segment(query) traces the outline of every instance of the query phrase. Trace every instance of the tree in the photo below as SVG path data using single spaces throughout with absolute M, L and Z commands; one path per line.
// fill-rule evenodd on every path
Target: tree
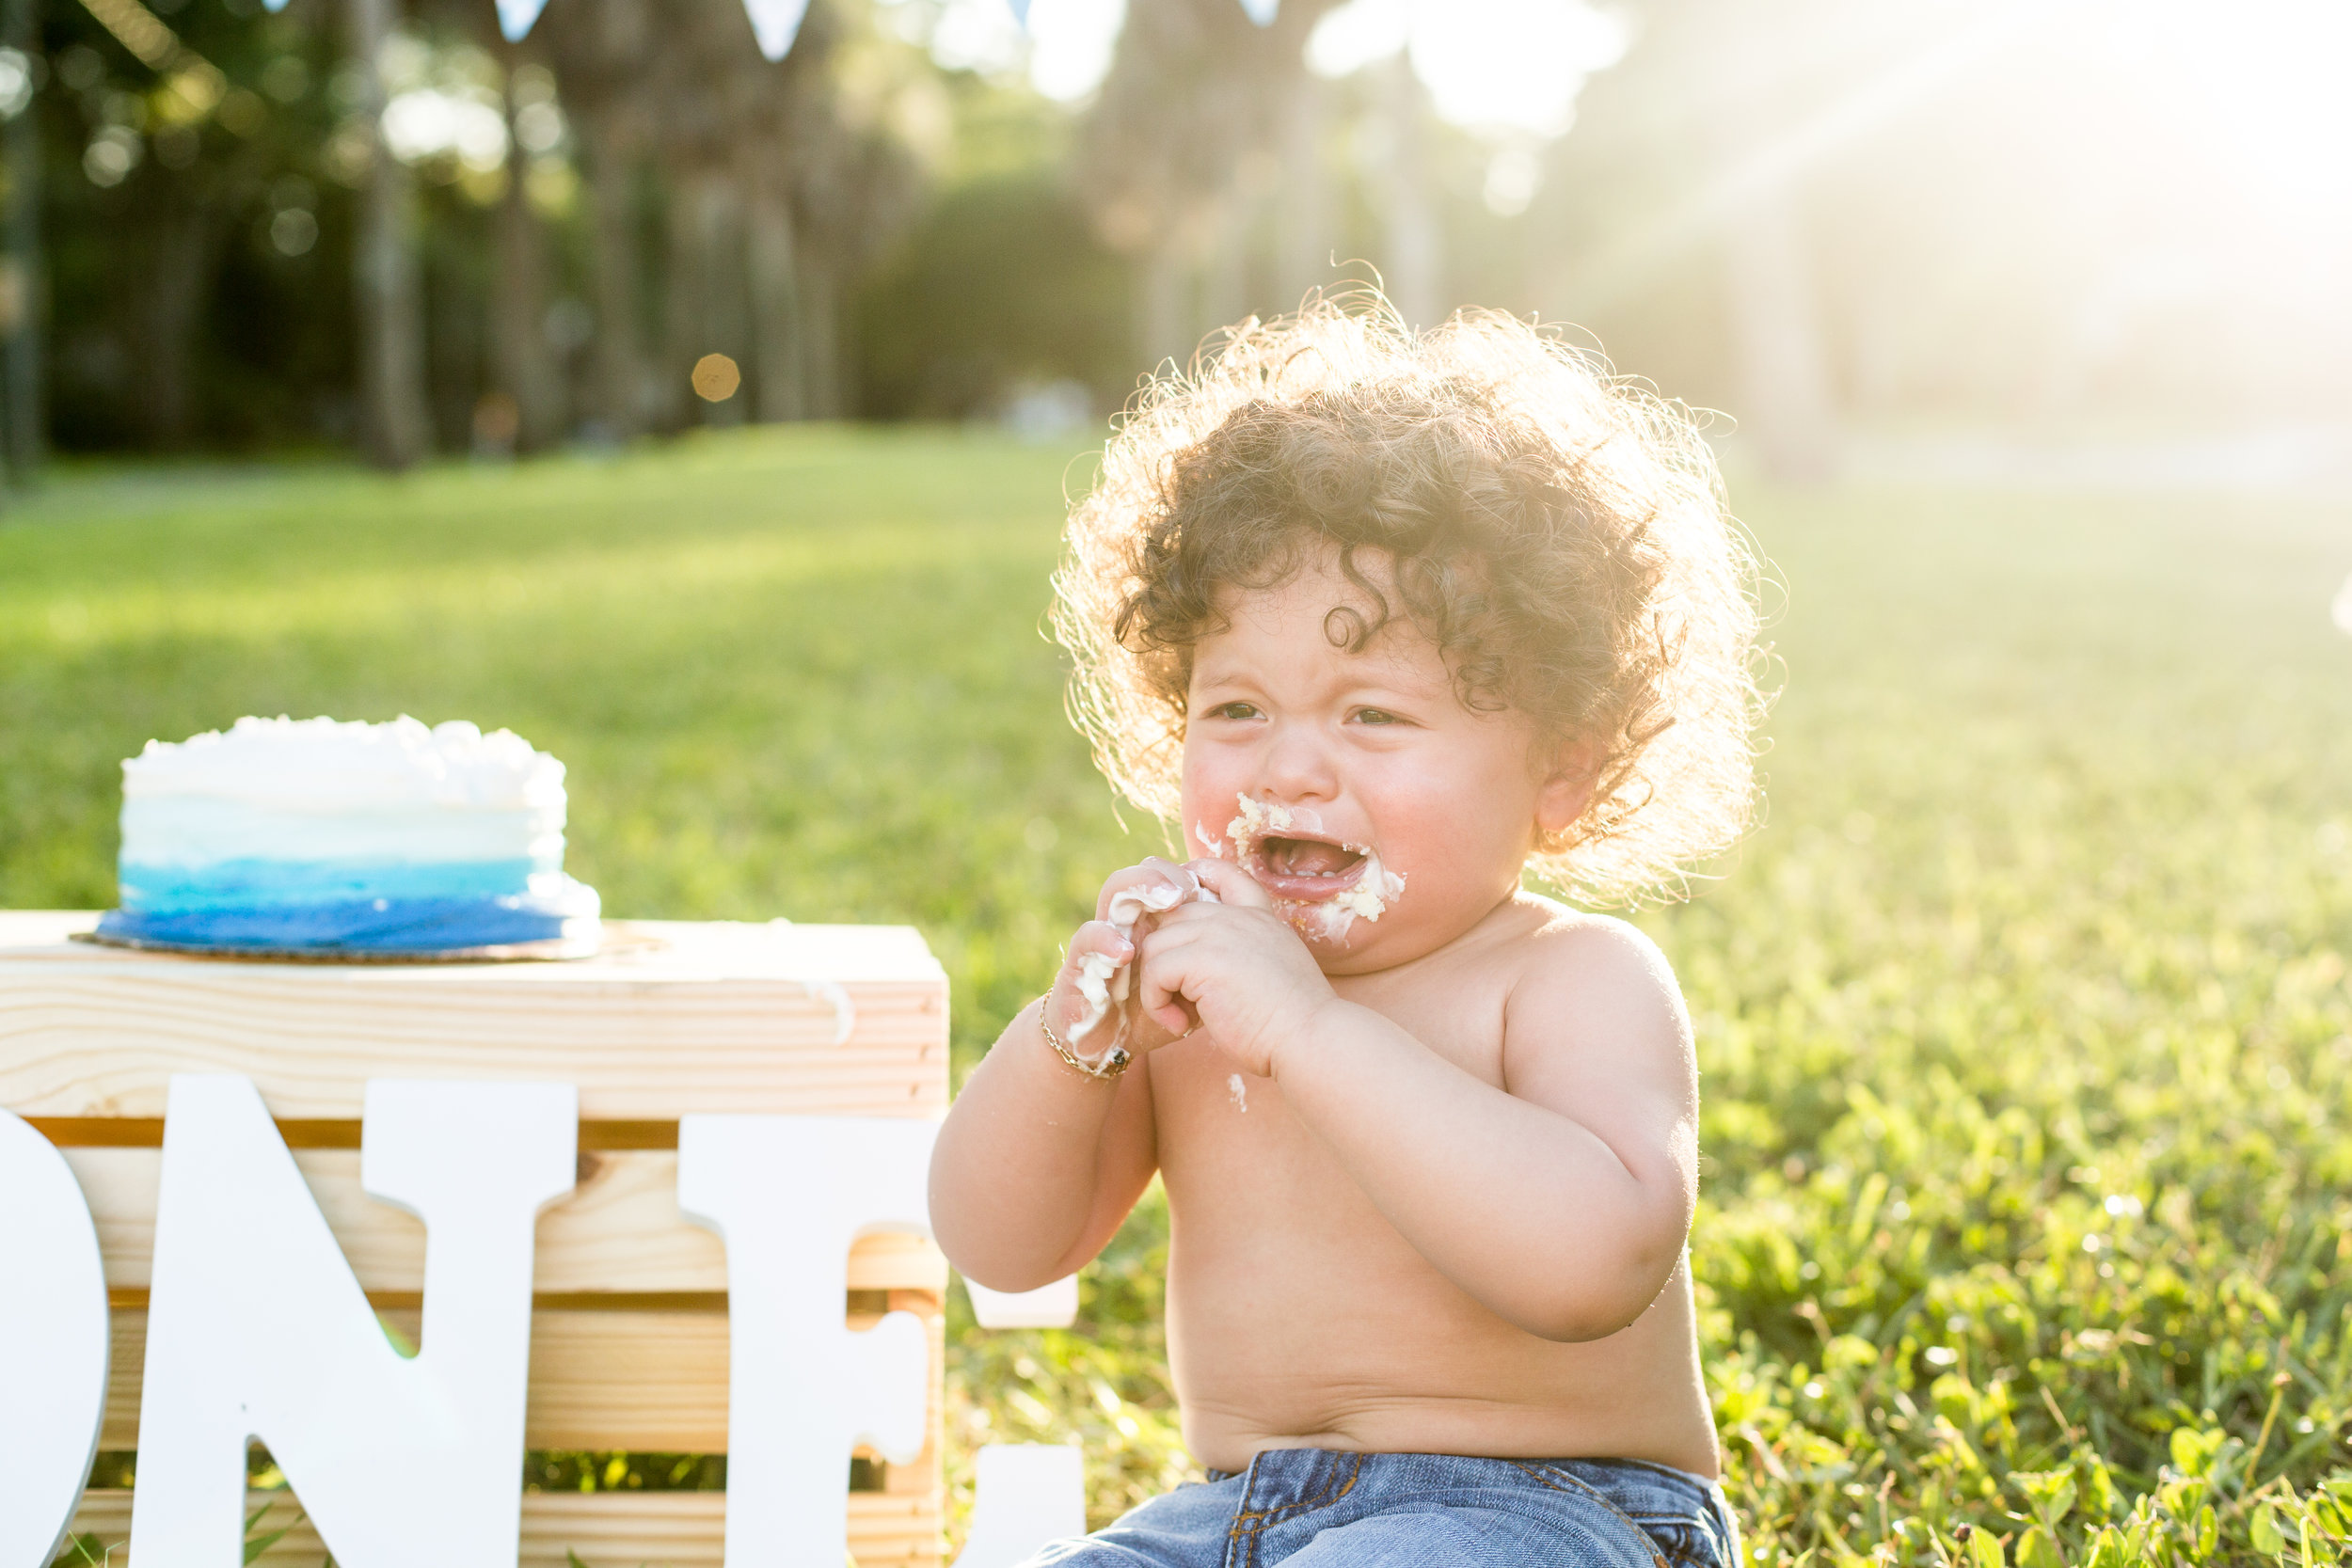
M 1851 161 L 1892 116 L 1932 104 L 1927 75 L 1900 93 L 1877 90 L 1922 56 L 1965 56 L 1931 45 L 1950 16 L 1824 0 L 1761 8 L 1733 0 L 1645 0 L 1633 13 L 1635 39 L 1621 63 L 1596 77 L 1580 101 L 1577 123 L 1559 150 L 1548 199 L 1551 249 L 1565 260 L 1550 286 L 1551 314 L 1590 325 L 1660 379 L 1729 407 L 1770 471 L 1789 478 L 1820 478 L 1835 470 L 1840 438 L 1822 263 L 1829 252 L 1817 193 L 1828 169 Z
M 813 8 L 799 44 L 777 69 L 786 78 L 775 100 L 784 156 L 776 166 L 788 181 L 806 413 L 816 419 L 846 418 L 857 404 L 847 344 L 850 296 L 857 280 L 910 229 L 920 213 L 931 168 L 944 154 L 948 109 L 931 67 L 920 53 L 874 27 L 870 9 L 836 2 Z M 825 53 L 797 66 L 813 26 L 823 25 Z
M 509 42 L 499 30 L 494 10 L 486 4 L 476 7 L 504 69 L 502 105 L 507 133 L 505 181 L 497 214 L 495 277 L 490 304 L 492 360 L 496 387 L 513 402 L 516 451 L 525 453 L 540 450 L 558 438 L 564 423 L 564 389 L 548 347 L 546 321 L 549 303 L 548 239 L 531 197 L 533 115 L 553 112 L 554 82 L 531 41 Z
M 1080 151 L 1077 177 L 1107 244 L 1135 259 L 1140 274 L 1138 341 L 1149 363 L 1187 357 L 1205 325 L 1224 325 L 1261 306 L 1295 307 L 1297 297 L 1271 298 L 1264 273 L 1279 273 L 1273 287 L 1286 292 L 1311 270 L 1300 262 L 1327 242 L 1310 227 L 1327 207 L 1319 161 L 1319 96 L 1308 86 L 1304 41 L 1334 0 L 1287 0 L 1269 25 L 1258 26 L 1235 0 L 1133 0 Z M 1273 226 L 1280 236 L 1276 267 L 1260 267 L 1260 245 L 1278 205 L 1290 218 Z
M 381 55 L 393 28 L 395 0 L 345 0 L 358 96 L 358 114 L 365 135 L 368 161 L 354 261 L 359 331 L 359 371 L 362 442 L 373 462 L 396 471 L 421 460 L 430 449 L 430 429 L 424 401 L 423 333 L 410 176 L 385 140 L 382 120 L 387 100 Z
M 644 285 L 638 173 L 652 112 L 644 71 L 654 45 L 653 20 L 644 0 L 554 0 L 538 23 L 566 110 L 579 140 L 588 193 L 592 292 L 596 323 L 593 343 L 596 413 L 604 430 L 614 439 L 626 439 L 644 430 L 648 408 L 642 344 Z
M 0 418 L 5 420 L 5 466 L 19 484 L 30 483 L 42 467 L 46 446 L 46 401 L 43 388 L 47 289 L 40 245 L 41 156 L 39 118 L 32 108 L 36 84 L 46 71 L 36 0 L 0 0 L 0 44 L 17 53 L 24 74 L 0 140 L 0 167 L 5 167 L 5 204 L 0 206 L 0 246 L 7 260 L 0 273 Z

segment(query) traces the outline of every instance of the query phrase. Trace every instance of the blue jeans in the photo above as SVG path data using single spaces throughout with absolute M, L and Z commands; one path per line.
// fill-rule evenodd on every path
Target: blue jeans
M 1254 1568 L 1281 1561 L 1300 1568 L 1740 1568 L 1739 1530 L 1719 1485 L 1683 1471 L 1649 1463 L 1608 1460 L 1507 1460 L 1416 1453 L 1366 1453 L 1300 1449 L 1264 1450 L 1240 1474 L 1222 1472 L 1145 1503 L 1093 1536 L 1051 1544 L 1030 1558 L 1026 1568 Z

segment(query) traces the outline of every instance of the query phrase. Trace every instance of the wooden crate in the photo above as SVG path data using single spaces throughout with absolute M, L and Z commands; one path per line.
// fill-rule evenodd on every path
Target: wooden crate
M 946 975 L 912 928 L 608 922 L 606 953 L 582 962 L 485 965 L 331 965 L 230 961 L 126 952 L 69 940 L 96 922 L 90 913 L 0 912 L 0 1101 L 60 1145 L 91 1202 L 114 1307 L 114 1356 L 102 1449 L 135 1449 L 164 1106 L 173 1072 L 240 1072 L 253 1078 L 371 1301 L 396 1323 L 416 1311 L 422 1289 L 423 1227 L 359 1188 L 359 1112 L 369 1077 L 568 1082 L 580 1088 L 580 1185 L 539 1221 L 526 1442 L 532 1448 L 721 1452 L 726 1448 L 727 1348 L 725 1257 L 717 1236 L 681 1221 L 675 1197 L 677 1117 L 698 1112 L 938 1117 L 948 1100 Z M 861 1568 L 936 1563 L 939 1554 L 940 1322 L 947 1268 L 934 1248 L 909 1236 L 863 1240 L 850 1258 L 848 1319 L 854 1326 L 882 1306 L 919 1311 L 932 1323 L 931 1440 L 915 1465 L 887 1466 L 884 1491 L 849 1496 L 850 1544 Z M 718 1564 L 724 1498 L 716 1493 L 527 1496 L 521 1562 L 560 1568 L 572 1551 L 592 1568 Z M 129 1493 L 91 1491 L 74 1526 L 118 1543 L 127 1533 Z M 319 1560 L 316 1536 L 296 1528 L 262 1560 Z

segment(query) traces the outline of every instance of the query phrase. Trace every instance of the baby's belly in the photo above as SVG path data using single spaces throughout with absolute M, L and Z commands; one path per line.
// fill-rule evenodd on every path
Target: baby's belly
M 1169 1340 L 1187 1442 L 1203 1465 L 1239 1470 L 1263 1448 L 1308 1447 L 1532 1457 L 1642 1458 L 1710 1477 L 1717 1467 L 1712 1428 L 1693 1357 L 1688 1281 L 1679 1271 L 1660 1302 L 1637 1323 L 1604 1340 L 1565 1345 L 1523 1333 L 1470 1303 L 1464 1309 L 1394 1285 L 1386 1299 L 1339 1294 L 1340 1276 L 1303 1277 L 1262 1271 L 1242 1291 L 1224 1287 L 1225 1275 L 1192 1279 L 1171 1260 Z
M 1697 1366 L 1687 1262 L 1642 1319 L 1605 1339 L 1569 1345 L 1545 1339 L 1503 1322 L 1430 1266 L 1376 1211 L 1321 1143 L 1286 1115 L 1274 1093 L 1252 1089 L 1248 1117 L 1200 1100 L 1175 1114 L 1163 1097 L 1163 1167 L 1173 1216 L 1168 1288 L 1168 1345 L 1188 1445 L 1200 1464 L 1237 1470 L 1263 1448 L 1303 1447 L 1523 1457 L 1610 1457 L 1648 1460 L 1711 1477 L 1717 1464 L 1711 1418 Z

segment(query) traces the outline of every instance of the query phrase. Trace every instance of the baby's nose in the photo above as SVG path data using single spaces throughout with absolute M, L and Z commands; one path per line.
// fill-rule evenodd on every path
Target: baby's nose
M 1261 766 L 1261 797 L 1284 804 L 1330 800 L 1338 788 L 1338 763 L 1327 739 L 1307 725 L 1288 725 L 1279 728 L 1270 740 Z

